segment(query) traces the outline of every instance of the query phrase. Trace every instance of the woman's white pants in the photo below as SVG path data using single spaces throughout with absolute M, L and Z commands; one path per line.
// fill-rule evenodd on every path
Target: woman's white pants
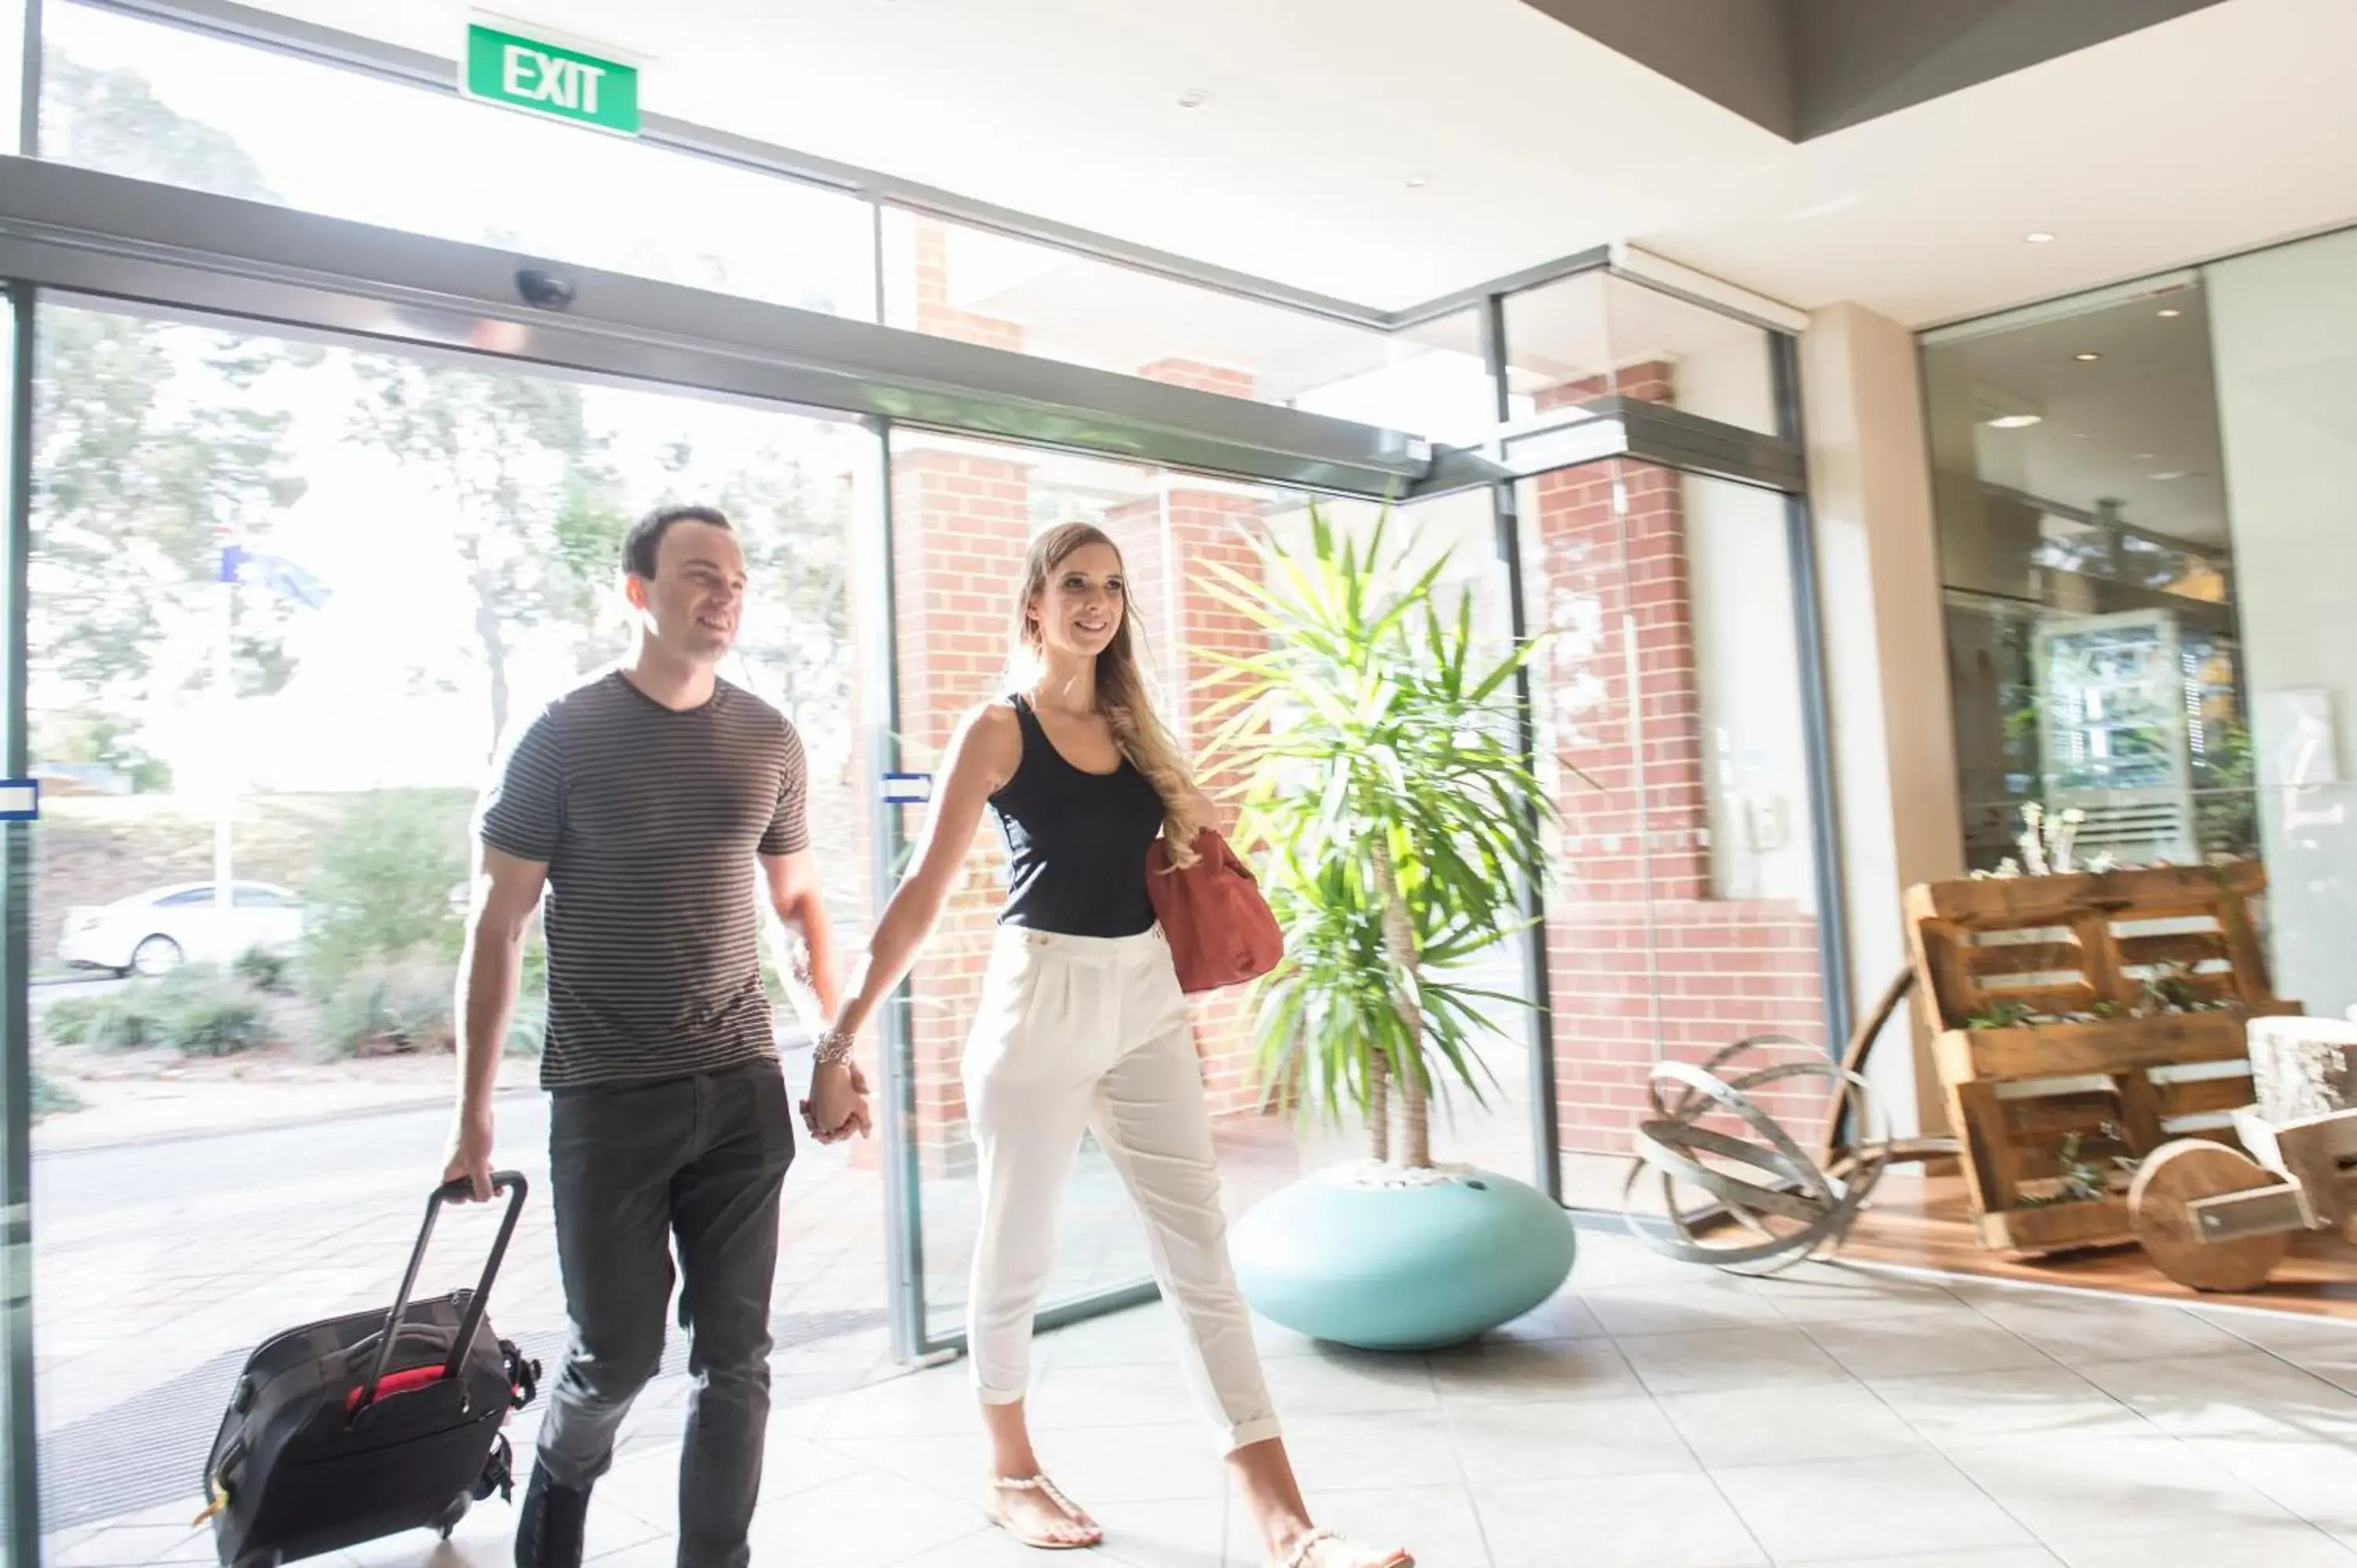
M 1132 1197 L 1146 1230 L 1156 1276 L 1185 1330 L 1184 1370 L 1199 1404 L 1213 1421 L 1222 1453 L 1278 1435 L 1245 1305 L 1229 1261 L 1214 1147 L 1189 1012 L 1161 931 L 1120 940 L 1076 937 L 1001 927 L 995 940 L 979 1014 L 961 1067 L 984 1199 L 968 1301 L 969 1351 L 981 1400 L 1007 1404 L 1026 1396 L 1033 1313 L 1053 1266 L 1055 1215 L 1084 1131 L 1092 1131 Z

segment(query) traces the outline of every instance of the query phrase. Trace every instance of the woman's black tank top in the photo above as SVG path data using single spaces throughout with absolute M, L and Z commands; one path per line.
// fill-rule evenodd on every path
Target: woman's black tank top
M 1146 854 L 1165 819 L 1165 806 L 1151 782 L 1125 757 L 1115 771 L 1103 775 L 1087 772 L 1069 762 L 1049 740 L 1027 698 L 1011 697 L 1022 734 L 1021 759 L 1014 777 L 989 800 L 1009 854 L 1009 895 L 999 918 L 1001 923 L 1058 934 L 1101 938 L 1132 937 L 1151 929 L 1156 918 L 1146 888 Z

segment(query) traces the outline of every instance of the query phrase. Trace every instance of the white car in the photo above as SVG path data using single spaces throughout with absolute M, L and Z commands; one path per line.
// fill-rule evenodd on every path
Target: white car
M 286 888 L 262 883 L 233 883 L 231 907 L 225 912 L 216 907 L 214 884 L 207 882 L 154 888 L 102 907 L 70 909 L 59 950 L 60 959 L 71 965 L 146 975 L 164 974 L 187 961 L 228 965 L 251 950 L 286 952 L 300 943 L 305 920 L 300 897 Z

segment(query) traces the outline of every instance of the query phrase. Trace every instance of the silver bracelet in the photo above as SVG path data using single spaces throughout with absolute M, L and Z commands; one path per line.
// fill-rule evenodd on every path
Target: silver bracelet
M 813 1058 L 813 1068 L 845 1063 L 851 1058 L 856 1042 L 856 1035 L 839 1028 L 828 1028 L 818 1035 Z

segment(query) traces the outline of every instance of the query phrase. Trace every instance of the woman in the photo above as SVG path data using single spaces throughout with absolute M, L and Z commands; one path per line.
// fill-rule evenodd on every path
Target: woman
M 962 1071 L 984 1202 L 969 1297 L 969 1348 L 993 1463 L 988 1515 L 1026 1544 L 1056 1550 L 1096 1545 L 1102 1530 L 1042 1475 L 1024 1416 L 1033 1310 L 1053 1264 L 1053 1215 L 1085 1128 L 1093 1131 L 1142 1213 L 1157 1276 L 1186 1332 L 1185 1370 L 1255 1520 L 1271 1568 L 1413 1568 L 1408 1553 L 1372 1550 L 1311 1525 L 1279 1436 L 1243 1304 L 1229 1263 L 1213 1144 L 1187 1005 L 1146 893 L 1146 852 L 1158 832 L 1183 864 L 1211 810 L 1151 708 L 1135 650 L 1119 552 L 1101 530 L 1073 522 L 1049 531 L 1031 544 L 1017 604 L 1008 696 L 968 712 L 950 746 L 943 784 L 915 865 L 879 920 L 862 972 L 817 1053 L 822 1063 L 842 1062 L 860 1027 L 905 975 L 956 881 L 985 805 L 998 820 L 1008 849 L 1010 886 Z M 807 1111 L 814 1133 L 831 1139 L 864 1121 L 865 1109 L 846 1070 L 819 1069 Z

